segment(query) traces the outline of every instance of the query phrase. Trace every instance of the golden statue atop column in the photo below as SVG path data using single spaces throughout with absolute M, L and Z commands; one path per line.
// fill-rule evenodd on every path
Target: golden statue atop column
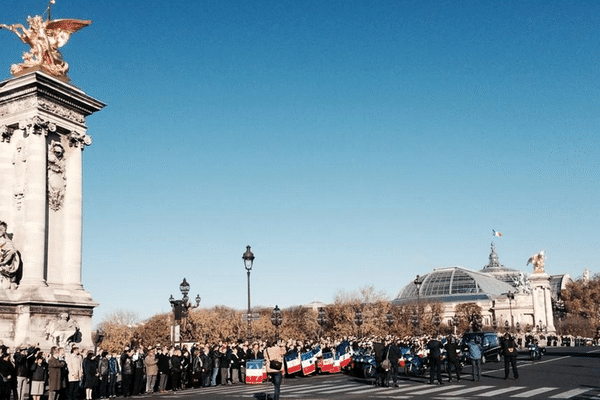
M 28 29 L 23 24 L 17 23 L 10 25 L 0 24 L 0 29 L 4 28 L 16 34 L 22 41 L 30 46 L 30 50 L 22 55 L 23 63 L 19 64 L 12 64 L 10 73 L 14 76 L 18 76 L 36 70 L 42 70 L 55 77 L 63 78 L 68 80 L 67 75 L 70 66 L 64 61 L 60 52 L 58 49 L 66 44 L 72 34 L 85 27 L 91 24 L 91 20 L 64 19 L 50 20 L 50 9 L 55 0 L 51 0 L 47 10 L 48 15 L 45 21 L 42 16 L 27 17 Z

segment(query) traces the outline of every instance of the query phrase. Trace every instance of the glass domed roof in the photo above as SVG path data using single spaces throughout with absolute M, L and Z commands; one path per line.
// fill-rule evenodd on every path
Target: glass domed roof
M 472 301 L 482 299 L 493 299 L 510 291 L 514 291 L 514 288 L 510 285 L 484 273 L 472 271 L 459 267 L 449 267 L 436 269 L 430 273 L 421 277 L 420 278 L 419 296 L 417 296 L 417 285 L 412 281 L 403 288 L 394 302 L 399 303 L 417 300 L 418 297 L 423 300 L 436 301 Z

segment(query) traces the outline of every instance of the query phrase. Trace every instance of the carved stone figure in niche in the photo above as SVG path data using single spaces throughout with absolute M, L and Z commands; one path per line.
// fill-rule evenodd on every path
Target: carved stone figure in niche
M 530 284 L 527 278 L 523 272 L 519 272 L 517 277 L 513 277 L 513 280 L 515 284 L 515 289 L 516 289 L 518 293 L 531 293 L 532 289 Z
M 20 254 L 15 247 L 7 232 L 8 226 L 6 222 L 0 220 L 0 288 L 13 290 L 18 288 L 18 284 L 21 276 L 22 264 Z
M 544 273 L 545 271 L 544 267 L 545 257 L 545 251 L 543 250 L 538 253 L 537 253 L 530 257 L 527 263 L 528 266 L 531 262 L 533 264 L 534 268 L 534 273 Z
M 13 157 L 12 163 L 13 165 L 13 194 L 15 201 L 16 205 L 16 209 L 20 211 L 24 197 L 25 172 L 26 168 L 26 159 L 24 149 L 23 141 L 19 141 L 16 147 L 16 151 Z
M 81 335 L 79 327 L 76 321 L 69 317 L 68 313 L 61 313 L 57 318 L 50 320 L 45 327 L 46 339 L 52 342 L 52 345 L 63 347 L 70 343 L 76 343 L 81 341 Z
M 52 140 L 49 146 L 48 159 L 48 200 L 50 208 L 55 211 L 59 210 L 62 206 L 64 199 L 66 183 L 65 171 L 64 148 L 60 142 Z

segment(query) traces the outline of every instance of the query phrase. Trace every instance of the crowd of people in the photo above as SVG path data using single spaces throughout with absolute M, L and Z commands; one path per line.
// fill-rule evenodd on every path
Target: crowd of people
M 470 363 L 473 382 L 481 380 L 482 343 L 478 336 L 462 342 L 451 334 L 447 336 L 398 338 L 394 337 L 346 338 L 342 340 L 289 341 L 222 342 L 212 345 L 199 343 L 180 346 L 137 346 L 125 347 L 122 352 L 82 350 L 73 344 L 68 349 L 53 346 L 47 354 L 36 346 L 21 346 L 12 352 L 0 345 L 0 400 L 51 400 L 107 399 L 119 396 L 128 397 L 146 394 L 159 394 L 186 389 L 223 385 L 235 385 L 246 382 L 246 361 L 263 360 L 266 370 L 274 384 L 275 396 L 277 400 L 282 377 L 286 374 L 286 355 L 293 354 L 299 358 L 301 354 L 313 351 L 319 356 L 336 351 L 342 343 L 347 343 L 353 354 L 370 354 L 373 361 L 373 377 L 376 384 L 382 386 L 396 386 L 401 372 L 408 372 L 408 353 L 413 354 L 430 370 L 429 383 L 443 384 L 442 369 L 450 382 L 453 374 L 459 382 L 463 366 Z M 508 379 L 511 366 L 514 380 L 519 378 L 516 359 L 518 349 L 532 340 L 538 342 L 542 339 L 549 345 L 555 344 L 552 338 L 531 335 L 516 338 L 506 333 L 501 343 L 505 364 L 505 379 Z M 560 345 L 575 343 L 562 338 Z M 351 364 L 346 371 L 353 373 Z

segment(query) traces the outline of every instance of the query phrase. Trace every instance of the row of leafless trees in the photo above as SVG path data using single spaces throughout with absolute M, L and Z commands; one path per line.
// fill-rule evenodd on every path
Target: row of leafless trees
M 449 333 L 453 331 L 460 333 L 473 329 L 491 329 L 491 327 L 475 326 L 482 309 L 474 303 L 465 303 L 455 306 L 456 326 L 449 326 L 440 319 L 442 305 L 438 303 L 426 303 L 403 305 L 393 305 L 383 293 L 378 293 L 371 287 L 364 287 L 357 293 L 337 293 L 333 304 L 323 307 L 320 319 L 318 310 L 302 307 L 294 307 L 282 310 L 282 325 L 277 328 L 271 322 L 272 309 L 262 308 L 252 310 L 260 317 L 251 323 L 252 337 L 265 340 L 277 336 L 305 341 L 324 337 L 339 338 L 351 336 L 381 336 L 392 335 L 400 337 L 422 334 Z M 137 323 L 134 313 L 118 312 L 106 319 L 100 326 L 104 334 L 103 348 L 113 351 L 120 351 L 127 345 L 171 345 L 171 330 L 174 316 L 170 313 L 156 315 L 141 323 Z M 568 285 L 561 295 L 564 301 L 564 312 L 556 314 L 557 319 L 555 324 L 560 334 L 568 334 L 577 336 L 594 337 L 600 321 L 600 275 L 588 281 L 579 280 Z M 192 309 L 182 325 L 182 336 L 184 340 L 205 343 L 231 342 L 246 338 L 248 323 L 242 319 L 245 312 L 222 306 L 209 309 Z M 360 310 L 360 321 L 356 316 Z

